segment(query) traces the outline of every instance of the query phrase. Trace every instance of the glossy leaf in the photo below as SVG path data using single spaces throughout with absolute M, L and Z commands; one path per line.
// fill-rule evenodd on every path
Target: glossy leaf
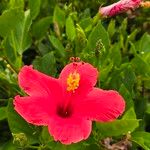
M 150 68 L 148 64 L 146 64 L 148 63 L 144 61 L 141 57 L 137 55 L 132 61 L 133 68 L 137 74 L 141 74 L 143 76 L 150 76 Z
M 76 35 L 76 31 L 73 20 L 72 19 L 70 15 L 66 20 L 66 33 L 68 37 L 69 40 L 73 41 L 74 40 Z
M 7 118 L 6 111 L 6 107 L 0 107 L 0 120 L 2 120 Z
M 50 75 L 55 76 L 56 72 L 56 66 L 55 68 L 56 63 L 55 56 L 54 58 L 54 54 L 55 53 L 52 52 L 48 53 L 42 57 L 36 58 L 33 63 L 34 67 L 38 70 L 46 74 Z
M 142 37 L 140 41 L 140 51 L 143 52 L 150 52 L 150 47 L 149 49 L 150 41 L 150 35 L 147 33 L 145 33 Z
M 134 132 L 132 135 L 132 141 L 136 143 L 142 147 L 143 148 L 145 149 L 143 150 L 149 150 L 150 148 L 150 133 L 141 131 L 137 131 L 139 132 Z
M 123 120 L 132 119 L 136 119 L 136 114 L 133 107 L 131 107 L 124 115 L 122 118 Z
M 29 0 L 29 6 L 32 20 L 33 19 L 35 19 L 38 15 L 40 11 L 41 0 Z
M 100 21 L 99 21 L 97 25 L 96 24 L 96 28 L 95 26 L 94 28 L 90 34 L 88 40 L 88 49 L 93 51 L 94 50 L 96 46 L 96 42 L 100 39 L 101 39 L 103 44 L 108 51 L 109 45 L 110 44 L 109 41 L 110 43 L 109 39 L 108 34 L 105 29 L 102 25 Z
M 124 98 L 126 102 L 126 110 L 134 106 L 134 104 L 131 93 L 129 92 L 131 91 L 128 91 L 124 84 L 122 84 L 119 90 L 120 93 Z
M 48 16 L 49 17 L 45 17 L 39 20 L 33 25 L 32 29 L 32 33 L 35 38 L 40 39 L 44 37 L 48 31 L 48 29 L 50 25 L 52 22 L 52 17 Z
M 0 36 L 4 37 L 8 34 L 9 34 L 11 30 L 13 30 L 18 22 L 20 22 L 20 20 L 21 20 L 23 16 L 23 12 L 17 8 L 16 9 L 12 9 L 4 11 L 2 15 L 0 17 Z
M 111 20 L 108 26 L 107 32 L 108 31 L 110 37 L 112 37 L 116 31 L 115 26 L 115 20 Z
M 139 125 L 139 120 L 133 119 L 128 119 L 126 120 L 117 120 L 112 122 L 106 123 L 97 123 L 96 126 L 100 135 L 100 137 L 102 137 L 105 138 L 103 137 L 114 136 L 124 135 L 127 134 L 129 132 L 133 132 Z
M 53 22 L 55 23 L 59 23 L 57 24 L 61 27 L 64 27 L 65 23 L 65 13 L 61 8 L 56 5 L 55 10 L 54 8 Z
M 62 57 L 66 56 L 65 55 L 65 49 L 61 42 L 58 40 L 60 39 L 58 39 L 54 36 L 49 36 L 49 39 L 52 44 L 57 51 L 58 54 Z

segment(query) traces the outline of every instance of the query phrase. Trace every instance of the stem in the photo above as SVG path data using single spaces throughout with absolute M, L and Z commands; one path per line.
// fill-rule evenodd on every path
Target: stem
M 7 65 L 7 69 L 8 68 L 13 72 L 17 74 L 18 74 L 18 70 L 12 65 L 6 57 L 4 57 L 2 58 L 6 61 Z

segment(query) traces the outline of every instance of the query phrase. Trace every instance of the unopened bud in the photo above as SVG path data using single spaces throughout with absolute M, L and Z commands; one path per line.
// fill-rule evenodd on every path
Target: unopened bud
M 27 143 L 27 138 L 25 134 L 23 133 L 14 133 L 16 134 L 12 133 L 13 137 L 13 143 L 14 143 L 21 146 L 22 147 L 26 145 Z

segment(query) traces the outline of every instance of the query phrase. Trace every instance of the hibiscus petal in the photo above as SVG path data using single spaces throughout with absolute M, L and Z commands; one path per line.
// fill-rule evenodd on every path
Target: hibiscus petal
M 53 95 L 61 95 L 59 94 L 63 91 L 59 90 L 57 90 L 61 88 L 58 80 L 49 76 L 46 75 L 38 71 L 33 69 L 32 66 L 24 66 L 19 73 L 19 74 L 18 78 L 20 87 L 28 94 L 34 96 Z
M 80 116 L 83 116 L 89 119 L 99 121 L 105 122 L 107 121 L 111 121 L 115 119 L 121 115 L 124 111 L 125 107 L 125 102 L 124 100 L 118 92 L 111 90 L 103 90 L 96 88 L 94 88 L 83 101 L 78 102 L 78 104 L 76 103 L 74 110 L 77 112 L 74 112 Z
M 78 89 L 75 90 L 77 94 L 85 93 L 89 93 L 87 92 L 92 89 L 93 85 L 94 87 L 97 81 L 98 73 L 97 69 L 93 67 L 93 66 L 88 63 L 78 62 L 79 63 L 76 62 L 72 63 L 71 63 L 65 66 L 65 67 L 62 71 L 59 77 L 60 80 L 66 88 L 67 86 L 67 79 L 70 73 L 74 73 L 75 72 L 79 73 L 80 77 L 80 80 Z
M 51 104 L 46 97 L 28 97 L 30 96 L 24 97 L 16 96 L 14 101 L 15 109 L 26 121 L 35 125 L 48 125 L 49 119 L 51 114 L 55 111 L 55 107 L 52 106 L 55 106 Z
M 50 119 L 50 122 L 48 126 L 50 134 L 53 136 L 55 141 L 59 141 L 64 144 L 67 144 L 76 143 L 80 141 L 88 138 L 91 132 L 92 124 L 92 122 L 88 120 L 83 120 L 82 118 L 78 118 L 73 116 L 69 118 L 61 118 L 58 116 L 52 116 L 54 117 Z

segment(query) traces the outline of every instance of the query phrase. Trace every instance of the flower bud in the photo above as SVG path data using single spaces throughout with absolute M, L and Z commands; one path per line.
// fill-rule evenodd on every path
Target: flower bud
M 27 138 L 25 134 L 23 133 L 14 133 L 16 134 L 12 133 L 13 137 L 13 143 L 14 143 L 22 147 L 26 145 L 27 143 Z
M 139 6 L 141 2 L 141 0 L 121 0 L 111 5 L 105 7 L 101 7 L 99 10 L 100 15 L 104 17 L 111 17 L 120 13 L 125 12 L 131 9 L 135 9 L 135 8 L 139 7 Z

